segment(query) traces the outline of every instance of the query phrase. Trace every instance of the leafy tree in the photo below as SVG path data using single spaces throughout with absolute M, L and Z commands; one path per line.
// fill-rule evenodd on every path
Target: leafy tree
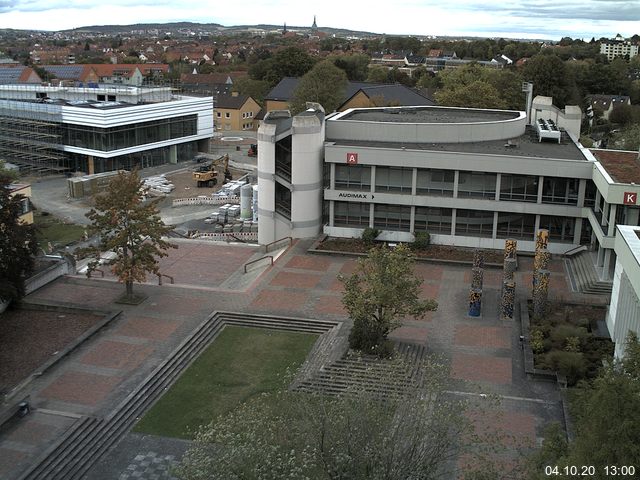
M 344 55 L 333 57 L 332 60 L 337 67 L 345 71 L 345 72 L 349 81 L 365 81 L 368 75 L 370 57 L 362 54 L 355 54 L 353 55 Z
M 414 274 L 414 257 L 406 245 L 402 244 L 392 249 L 385 246 L 371 248 L 367 257 L 359 261 L 356 271 L 348 278 L 340 277 L 346 287 L 342 301 L 354 324 L 349 337 L 350 347 L 368 353 L 386 354 L 388 349 L 387 338 L 389 333 L 400 325 L 400 319 L 409 315 L 419 318 L 424 317 L 425 313 L 437 309 L 437 302 L 433 300 L 420 300 L 420 287 L 422 280 Z
M 614 134 L 609 143 L 609 148 L 621 149 L 623 150 L 638 151 L 640 148 L 640 124 L 632 124 L 620 130 L 619 132 Z
M 380 66 L 374 66 L 369 68 L 368 75 L 366 81 L 373 83 L 386 83 L 388 80 L 389 71 L 386 67 Z
M 609 115 L 609 121 L 614 124 L 627 125 L 633 123 L 634 119 L 634 106 L 624 104 L 616 106 Z
M 425 385 L 408 387 L 403 395 L 393 396 L 381 402 L 363 387 L 350 389 L 345 395 L 331 396 L 286 391 L 254 397 L 234 411 L 200 430 L 175 473 L 181 480 L 278 480 L 286 478 L 324 480 L 352 479 L 357 480 L 397 480 L 416 479 L 431 480 L 455 477 L 455 456 L 460 453 L 471 452 L 479 438 L 473 433 L 469 417 L 465 415 L 467 402 L 446 396 L 447 370 L 440 362 L 430 360 L 420 369 Z
M 640 394 L 640 343 L 636 334 L 630 331 L 626 341 L 625 357 L 621 360 L 611 363 L 603 368 L 597 378 L 590 384 L 583 385 L 572 394 L 571 410 L 575 428 L 575 439 L 566 446 L 561 430 L 556 428 L 548 432 L 542 449 L 534 454 L 529 460 L 529 480 L 540 480 L 545 479 L 543 465 L 557 465 L 561 468 L 567 465 L 590 465 L 595 467 L 596 474 L 593 478 L 597 480 L 604 480 L 612 477 L 605 475 L 604 467 L 608 465 L 633 465 L 637 467 L 640 463 Z
M 251 66 L 249 72 L 251 78 L 258 80 L 265 80 L 272 86 L 276 84 L 285 77 L 298 77 L 307 73 L 314 65 L 314 59 L 310 56 L 305 51 L 298 47 L 291 46 L 278 51 L 274 56 L 258 62 Z
M 446 106 L 453 106 L 475 108 L 493 108 L 502 109 L 506 108 L 506 103 L 501 99 L 498 91 L 491 85 L 479 80 L 477 80 L 469 84 L 458 86 L 454 88 L 448 88 L 438 91 L 435 95 L 439 105 Z
M 21 298 L 25 292 L 24 281 L 34 270 L 34 257 L 37 252 L 37 243 L 35 235 L 35 226 L 21 223 L 19 218 L 23 211 L 23 204 L 24 196 L 17 194 L 12 196 L 9 187 L 14 178 L 2 168 L 0 168 L 0 300 L 15 300 Z
M 326 112 L 333 112 L 344 100 L 344 94 L 347 84 L 347 77 L 344 71 L 337 67 L 328 59 L 317 64 L 307 73 L 302 77 L 295 90 L 291 102 L 291 108 L 293 113 L 304 111 L 306 102 L 316 102 L 322 105 Z
M 568 77 L 568 71 L 563 60 L 558 56 L 550 54 L 551 55 L 536 55 L 527 61 L 524 68 L 524 80 L 534 83 L 534 94 L 553 97 L 554 103 L 560 107 L 564 107 L 571 94 L 570 83 Z
M 254 100 L 260 104 L 264 101 L 264 98 L 269 91 L 270 87 L 268 82 L 261 80 L 254 80 L 250 78 L 239 78 L 234 81 L 233 89 L 238 91 L 239 93 L 251 96 Z
M 114 252 L 116 257 L 106 261 L 120 281 L 125 284 L 127 297 L 133 297 L 133 283 L 145 281 L 147 272 L 157 274 L 159 270 L 158 258 L 167 256 L 166 250 L 177 247 L 162 238 L 172 229 L 163 223 L 158 214 L 157 204 L 159 200 L 147 201 L 143 200 L 144 188 L 137 171 L 120 173 L 109 183 L 106 192 L 95 197 L 95 206 L 86 215 L 92 222 L 90 229 L 91 233 L 98 233 L 100 240 L 99 245 L 87 248 L 81 252 L 94 258 L 88 265 L 88 275 L 99 266 L 101 252 Z

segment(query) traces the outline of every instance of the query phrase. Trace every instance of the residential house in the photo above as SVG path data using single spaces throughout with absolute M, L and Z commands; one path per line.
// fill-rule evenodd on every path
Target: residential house
M 31 184 L 11 183 L 8 187 L 10 191 L 10 196 L 13 197 L 20 194 L 23 198 L 21 200 L 21 213 L 19 217 L 19 222 L 27 224 L 33 224 L 34 220 L 33 214 L 33 210 L 31 202 Z
M 42 82 L 42 80 L 36 72 L 30 67 L 20 65 L 14 66 L 4 66 L 0 66 L 0 84 L 38 84 Z
M 608 120 L 612 111 L 617 107 L 624 104 L 629 105 L 631 104 L 629 96 L 619 95 L 591 95 L 589 98 L 590 105 L 593 110 L 601 110 L 603 113 L 602 118 Z
M 231 95 L 219 95 L 214 107 L 214 124 L 217 130 L 229 131 L 256 130 L 256 117 L 260 111 L 260 106 L 253 98 L 248 95 L 242 95 L 237 92 L 232 92 Z
M 85 84 L 94 84 L 99 82 L 99 78 L 94 68 L 90 65 L 85 65 L 76 64 L 72 65 L 42 65 L 42 68 L 58 81 L 53 83 L 71 83 L 72 85 Z

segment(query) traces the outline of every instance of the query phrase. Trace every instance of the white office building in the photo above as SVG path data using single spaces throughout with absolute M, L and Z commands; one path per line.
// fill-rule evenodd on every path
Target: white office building
M 119 169 L 130 169 L 134 167 L 146 167 L 189 160 L 199 151 L 208 151 L 209 140 L 213 135 L 213 101 L 211 97 L 198 98 L 174 95 L 169 88 L 149 88 L 129 86 L 98 85 L 94 88 L 58 87 L 35 85 L 0 85 L 0 158 L 12 163 L 41 170 L 79 171 L 91 174 Z

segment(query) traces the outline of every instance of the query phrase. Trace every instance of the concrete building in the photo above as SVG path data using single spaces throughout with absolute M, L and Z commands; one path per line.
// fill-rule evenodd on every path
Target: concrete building
M 325 117 L 312 110 L 293 118 L 286 114 L 272 115 L 259 130 L 258 170 L 259 174 L 260 244 L 287 236 L 312 236 L 322 228 L 323 233 L 337 237 L 359 237 L 367 226 L 381 230 L 380 240 L 412 242 L 415 232 L 428 231 L 435 244 L 502 249 L 506 238 L 517 238 L 519 250 L 534 252 L 535 231 L 542 228 L 550 230 L 549 251 L 559 255 L 584 244 L 594 253 L 593 260 L 600 278 L 607 281 L 613 276 L 615 229 L 616 224 L 638 225 L 638 195 L 640 191 L 640 167 L 634 151 L 613 155 L 608 151 L 590 151 L 578 143 L 580 110 L 573 106 L 560 111 L 543 97 L 534 99 L 530 119 L 525 112 L 442 107 L 355 108 Z
M 217 130 L 228 131 L 255 130 L 255 120 L 261 109 L 260 105 L 249 95 L 242 95 L 237 92 L 233 92 L 229 95 L 218 95 L 214 109 L 216 128 Z
M 13 183 L 8 186 L 11 198 L 17 195 L 23 196 L 20 201 L 21 205 L 21 212 L 19 218 L 19 222 L 27 224 L 34 224 L 33 208 L 31 202 L 31 184 Z
M 23 167 L 45 171 L 81 171 L 89 174 L 114 170 L 153 166 L 193 159 L 196 153 L 208 151 L 209 140 L 213 135 L 213 102 L 211 97 L 198 98 L 174 95 L 169 88 L 147 88 L 127 86 L 98 86 L 94 88 L 52 87 L 37 85 L 0 85 L 0 158 Z
M 640 335 L 640 231 L 638 227 L 620 225 L 615 240 L 616 263 L 611 300 L 607 316 L 607 326 L 611 337 L 615 344 L 614 356 L 619 359 L 624 355 L 625 339 L 630 330 Z
M 632 58 L 638 55 L 639 50 L 639 46 L 629 41 L 618 35 L 615 39 L 600 43 L 600 53 L 607 56 L 608 60 L 612 60 L 617 57 L 625 57 Z

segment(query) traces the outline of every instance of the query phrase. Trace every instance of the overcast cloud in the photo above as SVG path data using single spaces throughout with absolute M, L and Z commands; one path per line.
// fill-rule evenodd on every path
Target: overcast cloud
M 316 14 L 319 27 L 344 28 L 391 34 L 436 35 L 463 35 L 517 37 L 559 39 L 566 35 L 574 38 L 611 37 L 619 33 L 627 37 L 640 32 L 640 0 L 511 0 L 452 0 L 446 3 L 439 0 L 397 0 L 393 2 L 326 0 L 314 6 L 298 0 L 242 0 L 226 2 L 214 2 L 187 0 L 137 0 L 134 5 L 131 0 L 112 0 L 102 3 L 92 0 L 0 0 L 0 28 L 59 30 L 83 26 L 184 21 L 233 25 L 270 24 L 282 25 L 285 21 L 289 27 L 310 26 Z

